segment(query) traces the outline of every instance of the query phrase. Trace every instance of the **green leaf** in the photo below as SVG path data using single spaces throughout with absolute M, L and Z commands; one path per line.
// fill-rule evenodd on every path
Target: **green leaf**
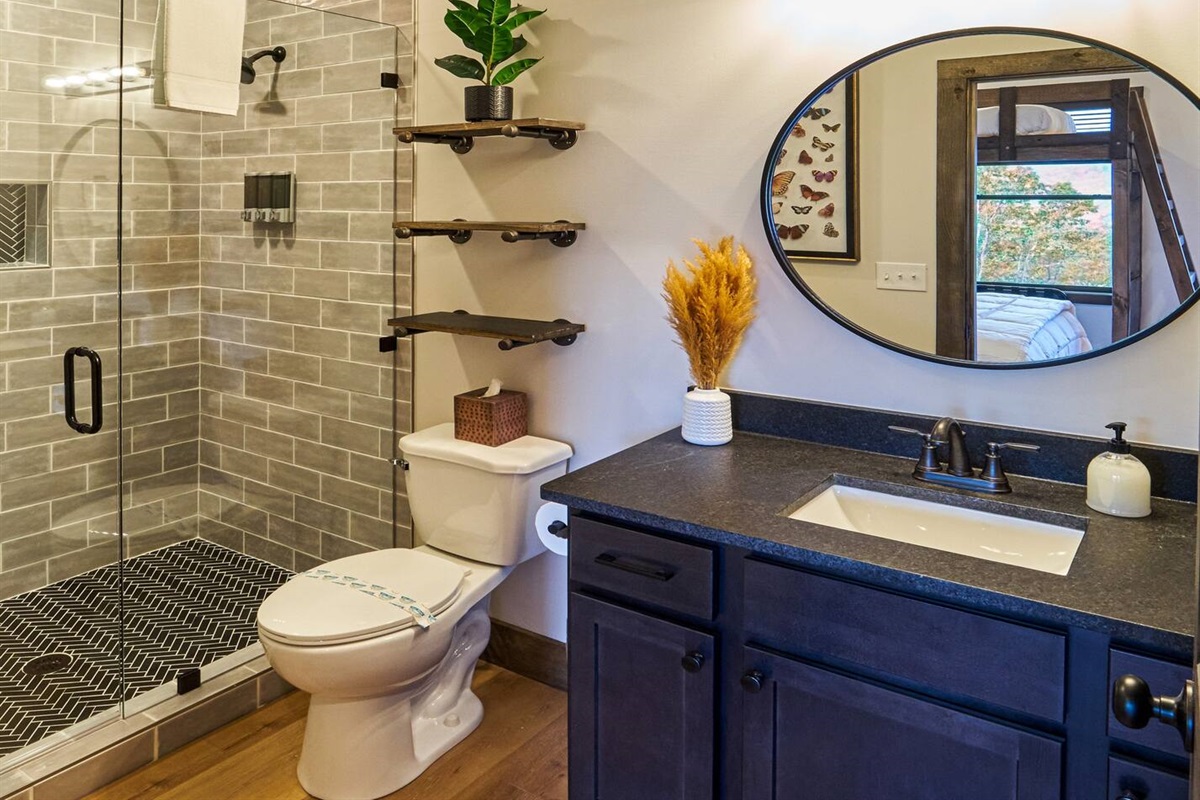
M 501 63 L 510 59 L 515 56 L 525 48 L 528 43 L 523 36 L 519 36 L 513 38 L 513 48 L 511 53 L 503 59 L 492 64 L 492 69 L 495 70 L 499 67 Z
M 486 25 L 483 19 L 473 8 L 468 11 L 448 10 L 444 17 L 444 22 L 448 29 L 460 38 L 467 47 L 473 48 L 471 41 L 478 31 Z
M 503 23 L 502 27 L 511 32 L 521 25 L 545 13 L 545 10 L 528 10 L 515 14 Z
M 473 50 L 482 55 L 484 64 L 490 67 L 506 59 L 512 55 L 514 44 L 513 35 L 504 29 L 489 25 L 480 29 L 472 38 L 468 45 Z
M 472 79 L 483 81 L 486 71 L 484 67 L 479 61 L 464 55 L 454 55 L 435 59 L 434 64 L 461 78 Z
M 510 0 L 479 0 L 478 10 L 484 17 L 488 24 L 495 25 L 500 25 L 506 20 L 511 12 L 512 8 Z
M 516 61 L 497 72 L 492 78 L 491 85 L 505 85 L 512 82 L 518 76 L 539 62 L 542 58 L 530 58 Z
M 474 5 L 464 0 L 450 0 L 451 4 L 460 11 L 469 14 L 474 14 L 479 15 L 479 12 Z

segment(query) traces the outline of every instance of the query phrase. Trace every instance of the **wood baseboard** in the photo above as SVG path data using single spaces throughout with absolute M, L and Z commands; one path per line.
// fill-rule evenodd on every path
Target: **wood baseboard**
M 481 658 L 486 661 L 523 676 L 565 691 L 567 687 L 567 652 L 565 644 L 545 636 L 492 618 L 491 639 Z

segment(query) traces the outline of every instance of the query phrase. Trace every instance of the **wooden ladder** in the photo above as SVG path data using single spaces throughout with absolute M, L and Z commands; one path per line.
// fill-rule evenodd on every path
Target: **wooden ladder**
M 1197 275 L 1172 194 L 1144 100 L 1141 87 L 1133 87 L 1129 96 L 1129 122 L 1131 144 L 1136 157 L 1179 301 L 1185 301 L 1197 289 Z

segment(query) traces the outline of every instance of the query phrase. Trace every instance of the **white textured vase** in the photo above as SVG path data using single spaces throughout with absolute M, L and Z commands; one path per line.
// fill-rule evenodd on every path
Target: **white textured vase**
M 685 441 L 700 445 L 722 445 L 733 439 L 730 396 L 718 389 L 704 389 L 696 388 L 686 394 L 683 403 L 682 436 Z

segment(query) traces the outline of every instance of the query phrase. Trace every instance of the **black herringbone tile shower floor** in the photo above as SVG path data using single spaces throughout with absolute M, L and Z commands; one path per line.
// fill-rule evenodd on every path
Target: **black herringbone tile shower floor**
M 0 602 L 0 757 L 114 706 L 121 697 L 128 699 L 173 679 L 180 670 L 202 666 L 256 642 L 255 616 L 262 599 L 288 579 L 291 572 L 203 540 L 194 539 L 129 559 L 124 565 L 125 682 L 122 688 L 120 664 L 120 604 L 117 565 L 112 565 Z M 24 668 L 35 657 L 61 652 L 74 657 L 69 667 L 40 676 L 28 674 Z

